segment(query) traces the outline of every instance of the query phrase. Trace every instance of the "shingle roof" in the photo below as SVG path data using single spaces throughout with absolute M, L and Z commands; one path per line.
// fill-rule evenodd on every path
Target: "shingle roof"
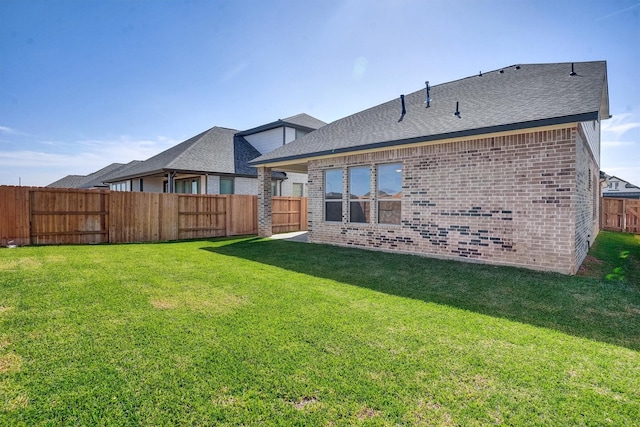
M 54 182 L 47 185 L 46 187 L 53 188 L 81 188 L 82 184 L 87 181 L 87 176 L 81 175 L 68 175 Z
M 308 115 L 305 113 L 301 113 L 285 119 L 282 119 L 253 128 L 239 132 L 237 135 L 244 136 L 284 126 L 289 126 L 309 131 L 315 130 L 327 124 L 320 120 Z
M 244 137 L 236 135 L 234 138 L 235 166 L 235 173 L 243 175 L 257 176 L 257 168 L 249 165 L 249 161 L 253 160 L 260 155 L 259 151 L 252 146 Z M 272 172 L 272 178 L 283 179 L 287 176 L 283 173 L 275 171 Z
M 119 175 L 138 164 L 142 161 L 135 160 L 126 164 L 114 163 L 106 167 L 87 176 L 88 180 L 84 183 L 83 188 L 104 187 L 109 186 L 105 183 L 113 176 Z
M 164 151 L 119 173 L 111 174 L 106 181 L 114 182 L 135 177 L 153 175 L 170 171 L 176 171 L 202 173 L 218 173 L 257 176 L 257 168 L 248 165 L 249 161 L 261 155 L 254 147 L 241 136 L 236 136 L 237 130 L 219 127 L 214 127 Z M 284 178 L 284 174 L 274 171 L 273 178 Z
M 146 160 L 127 170 L 125 174 L 110 177 L 110 182 L 136 177 L 156 174 L 168 170 L 227 173 L 231 174 L 235 172 L 234 149 L 234 136 L 238 131 L 233 129 L 214 127 L 162 152 Z
M 69 175 L 46 186 L 48 187 L 53 188 L 85 188 L 108 187 L 105 183 L 111 176 L 118 174 L 140 162 L 141 161 L 133 161 L 126 164 L 118 163 L 113 163 L 103 168 L 88 175 Z
M 295 125 L 312 129 L 317 129 L 326 125 L 327 123 L 309 115 L 305 113 L 301 113 L 281 120 L 284 121 L 282 122 L 293 124 Z
M 410 143 L 476 135 L 492 132 L 529 128 L 539 126 L 597 119 L 599 113 L 609 118 L 606 69 L 606 61 L 574 63 L 575 75 L 570 75 L 572 63 L 528 64 L 513 66 L 447 83 L 436 85 L 430 88 L 430 108 L 425 108 L 426 88 L 422 89 L 405 96 L 406 114 L 402 115 L 401 100 L 397 98 L 382 104 L 331 123 L 271 152 L 264 154 L 250 163 L 256 165 L 310 158 L 316 156 L 406 144 Z M 457 102 L 459 107 L 460 117 L 454 115 Z

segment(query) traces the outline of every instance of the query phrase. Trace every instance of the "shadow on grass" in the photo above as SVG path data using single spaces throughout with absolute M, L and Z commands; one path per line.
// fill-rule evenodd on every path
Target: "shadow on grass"
M 253 261 L 320 278 L 328 279 L 393 295 L 446 305 L 479 313 L 552 329 L 568 334 L 626 347 L 635 350 L 640 350 L 640 287 L 628 283 L 567 276 L 551 273 L 544 273 L 509 267 L 499 267 L 348 248 L 327 245 L 298 243 L 279 240 L 245 239 L 234 243 L 201 248 L 219 254 Z

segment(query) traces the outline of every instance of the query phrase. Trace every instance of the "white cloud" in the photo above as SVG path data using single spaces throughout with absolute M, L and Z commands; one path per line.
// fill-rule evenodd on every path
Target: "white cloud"
M 53 150 L 57 148 L 57 152 L 41 150 L 30 150 L 0 151 L 0 185 L 17 185 L 19 176 L 23 185 L 44 186 L 67 175 L 86 175 L 115 162 L 120 163 L 127 163 L 133 160 L 144 160 L 174 145 L 178 142 L 170 138 L 160 136 L 153 139 L 135 139 L 128 136 L 122 136 L 114 140 L 90 140 L 80 141 L 74 144 L 48 141 L 47 148 Z
M 634 114 L 626 114 L 614 115 L 611 119 L 603 121 L 601 129 L 603 134 L 607 134 L 608 138 L 606 139 L 613 139 L 618 140 L 623 135 L 629 131 L 636 128 L 640 128 L 640 122 L 636 118 L 634 121 Z
M 10 135 L 15 136 L 32 136 L 29 134 L 7 126 L 0 126 L 0 134 Z
M 622 141 L 606 140 L 602 140 L 601 145 L 608 148 L 617 147 L 631 146 L 635 143 L 631 141 Z

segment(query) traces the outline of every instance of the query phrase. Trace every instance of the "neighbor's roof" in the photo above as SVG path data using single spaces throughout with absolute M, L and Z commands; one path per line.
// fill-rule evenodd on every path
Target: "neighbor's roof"
M 201 173 L 212 173 L 246 175 L 257 175 L 257 168 L 248 165 L 249 160 L 256 158 L 260 153 L 248 142 L 244 138 L 236 136 L 237 130 L 219 127 L 214 127 L 127 169 L 123 173 L 111 174 L 106 181 L 113 182 L 125 180 L 130 178 L 162 174 L 171 171 Z M 273 172 L 273 178 L 284 178 L 283 173 Z
M 92 174 L 88 175 L 89 180 L 85 184 L 85 188 L 101 187 L 102 186 L 107 187 L 110 178 L 114 176 L 123 174 L 128 170 L 143 162 L 138 160 L 134 160 L 126 164 L 120 164 L 116 163 L 119 167 L 110 168 L 109 166 L 103 169 Z
M 83 175 L 68 175 L 54 182 L 47 185 L 46 187 L 53 188 L 81 188 L 83 184 L 87 181 L 87 176 Z
M 169 170 L 173 171 L 196 172 L 213 172 L 234 174 L 235 170 L 233 140 L 237 130 L 218 127 L 214 127 L 150 158 L 127 170 L 125 174 L 110 177 L 110 182 L 127 179 L 132 177 L 147 176 L 162 173 Z
M 69 175 L 46 186 L 48 187 L 53 188 L 84 188 L 107 187 L 105 183 L 110 177 L 121 173 L 141 162 L 139 161 L 133 161 L 126 164 L 118 163 L 113 163 L 99 170 L 88 175 Z
M 308 131 L 312 131 L 328 124 L 305 113 L 301 113 L 284 119 L 282 119 L 237 133 L 241 136 L 245 136 L 284 126 L 292 127 Z
M 612 180 L 616 180 L 625 184 L 624 187 L 624 188 L 631 189 L 635 190 L 636 189 L 640 190 L 640 187 L 637 186 L 627 181 L 616 176 L 608 176 L 608 180 L 610 181 Z
M 305 113 L 301 113 L 281 120 L 282 122 L 312 129 L 317 129 L 326 125 L 327 123 Z
M 465 137 L 503 131 L 524 129 L 541 126 L 591 120 L 609 117 L 606 61 L 573 63 L 575 75 L 571 75 L 572 63 L 524 64 L 481 74 L 455 81 L 432 86 L 430 90 L 430 107 L 426 108 L 426 87 L 405 96 L 406 114 L 402 115 L 401 101 L 399 97 L 382 104 L 333 122 L 252 161 L 252 165 L 284 164 L 319 156 L 459 137 Z M 460 116 L 455 116 L 457 102 Z

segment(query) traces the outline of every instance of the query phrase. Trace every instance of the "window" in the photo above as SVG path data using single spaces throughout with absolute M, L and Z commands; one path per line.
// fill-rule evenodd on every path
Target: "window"
M 233 178 L 225 177 L 220 177 L 220 189 L 219 194 L 234 194 L 234 180 Z
M 350 222 L 368 223 L 370 219 L 371 177 L 371 170 L 369 166 L 364 167 L 354 167 L 349 169 L 349 218 Z
M 293 187 L 292 194 L 293 197 L 303 197 L 303 184 L 301 183 L 293 183 Z
M 325 178 L 324 182 L 325 186 L 325 221 L 335 221 L 339 222 L 342 221 L 342 208 L 343 180 L 343 171 L 340 169 L 325 170 Z
M 110 190 L 115 191 L 130 191 L 130 181 L 121 181 L 123 182 L 119 182 L 110 184 Z
M 386 164 L 378 166 L 377 205 L 378 203 L 378 223 L 385 224 L 401 224 L 401 201 L 402 179 L 402 163 L 394 163 L 392 164 Z
M 193 178 L 189 179 L 177 180 L 175 182 L 175 193 L 188 194 L 200 194 L 200 178 Z
M 271 185 L 271 195 L 274 196 L 278 196 L 278 181 L 274 180 L 272 180 Z

